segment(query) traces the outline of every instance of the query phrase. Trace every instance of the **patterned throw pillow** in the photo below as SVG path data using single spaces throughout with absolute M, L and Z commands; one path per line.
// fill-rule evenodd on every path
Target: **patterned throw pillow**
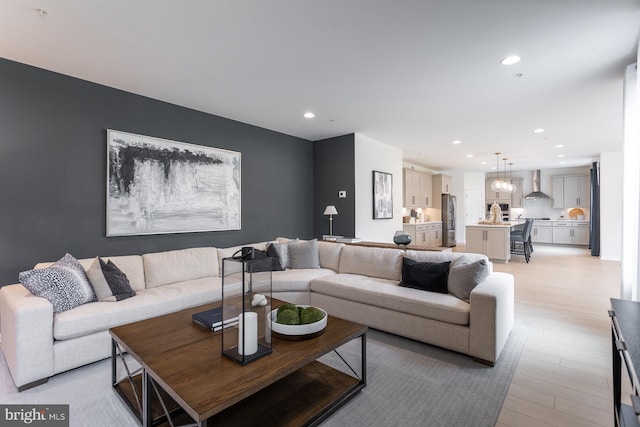
M 105 263 L 103 259 L 97 257 L 87 271 L 87 275 L 98 300 L 104 302 L 113 302 L 123 300 L 130 297 L 135 296 L 135 292 L 132 288 L 126 274 L 121 271 L 111 260 Z
M 33 295 L 45 298 L 52 303 L 54 314 L 58 314 L 72 309 L 80 305 L 97 300 L 84 269 L 78 261 L 71 254 L 66 255 L 49 267 L 41 269 L 30 270 L 19 273 L 19 280 Z

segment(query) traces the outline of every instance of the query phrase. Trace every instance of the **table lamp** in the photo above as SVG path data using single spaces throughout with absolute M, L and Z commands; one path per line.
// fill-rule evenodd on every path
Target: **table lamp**
M 324 215 L 329 215 L 330 229 L 330 233 L 329 238 L 332 238 L 332 224 L 333 220 L 332 216 L 338 214 L 338 213 L 334 205 L 328 205 L 324 211 Z

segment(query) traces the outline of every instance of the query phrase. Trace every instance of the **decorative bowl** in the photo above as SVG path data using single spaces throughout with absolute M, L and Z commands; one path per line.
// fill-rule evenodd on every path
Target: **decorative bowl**
M 289 325 L 281 324 L 276 322 L 277 314 L 277 309 L 272 310 L 269 314 L 271 321 L 266 322 L 271 328 L 274 336 L 281 339 L 288 340 L 300 340 L 312 338 L 322 334 L 327 324 L 328 315 L 326 311 L 318 307 L 317 308 L 324 313 L 324 317 L 320 320 L 309 324 L 293 325 Z M 311 307 L 308 305 L 295 305 L 298 307 Z
M 401 230 L 400 230 L 395 233 L 393 240 L 398 245 L 405 245 L 405 246 L 411 243 L 411 237 L 409 233 L 405 231 Z

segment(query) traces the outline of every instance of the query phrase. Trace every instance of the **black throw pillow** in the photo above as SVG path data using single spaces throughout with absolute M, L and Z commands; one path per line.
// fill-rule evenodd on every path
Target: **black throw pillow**
M 434 263 L 430 262 L 419 262 L 405 257 L 403 258 L 402 275 L 402 280 L 400 286 L 440 293 L 448 293 L 448 277 L 451 262 Z

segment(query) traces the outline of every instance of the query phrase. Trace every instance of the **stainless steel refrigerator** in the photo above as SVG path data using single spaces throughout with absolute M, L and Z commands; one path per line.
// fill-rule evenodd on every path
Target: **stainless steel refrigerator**
M 449 194 L 442 194 L 442 246 L 447 247 L 452 247 L 456 246 L 456 238 L 455 234 L 456 222 L 456 197 Z

